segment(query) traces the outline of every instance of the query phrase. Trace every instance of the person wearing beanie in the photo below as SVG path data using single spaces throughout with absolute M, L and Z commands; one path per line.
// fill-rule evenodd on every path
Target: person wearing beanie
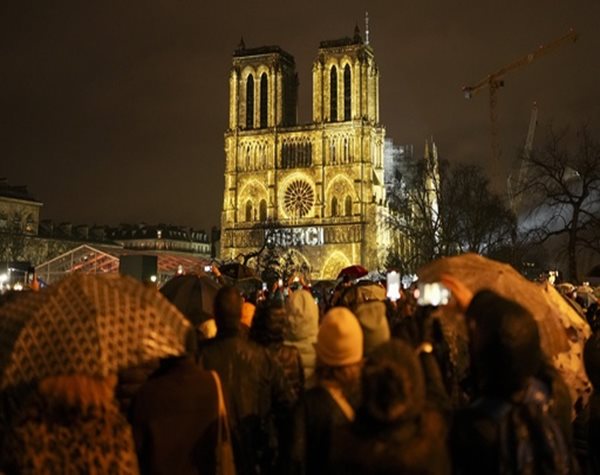
M 378 301 L 372 301 L 359 304 L 355 310 L 356 316 L 363 331 L 364 337 L 364 355 L 366 357 L 381 344 L 390 340 L 390 330 L 386 314 L 386 306 L 384 302 Z
M 379 345 L 371 354 L 363 369 L 361 379 L 362 395 L 355 421 L 337 432 L 332 443 L 332 465 L 336 474 L 422 474 L 443 475 L 451 473 L 450 460 L 446 446 L 446 425 L 442 414 L 428 403 L 425 380 L 419 359 L 414 349 L 404 341 L 394 340 Z
M 314 345 L 316 341 L 319 328 L 319 311 L 317 303 L 309 291 L 303 289 L 299 289 L 291 293 L 286 302 L 286 309 L 288 316 L 288 326 L 285 343 L 294 346 L 299 350 L 302 360 L 304 371 L 306 388 L 308 388 L 314 385 L 314 373 L 316 362 L 316 355 Z
M 238 290 L 233 287 L 223 287 L 217 292 L 214 305 L 217 336 L 202 347 L 200 354 L 200 362 L 205 369 L 216 371 L 221 379 L 231 430 L 234 453 L 238 475 L 266 473 L 270 473 L 278 462 L 272 443 L 278 439 L 278 430 L 271 421 L 276 420 L 284 420 L 291 411 L 294 400 L 293 393 L 280 365 L 276 363 L 267 350 L 240 334 L 243 299 Z
M 353 420 L 359 394 L 358 388 L 363 355 L 363 332 L 356 317 L 349 309 L 342 307 L 333 307 L 324 317 L 318 332 L 315 348 L 316 354 L 316 385 L 305 393 L 297 409 L 294 422 L 294 444 L 292 455 L 291 473 L 323 474 L 332 472 L 329 460 L 332 437 L 340 428 Z

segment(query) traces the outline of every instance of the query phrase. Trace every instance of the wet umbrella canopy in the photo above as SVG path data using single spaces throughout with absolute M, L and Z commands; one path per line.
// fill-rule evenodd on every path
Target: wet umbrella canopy
M 348 278 L 351 280 L 357 279 L 364 276 L 368 275 L 368 270 L 360 265 L 352 265 L 341 270 L 336 279 Z
M 159 291 L 180 310 L 194 326 L 214 317 L 213 305 L 216 294 L 221 286 L 209 276 L 205 275 L 198 276 L 190 274 L 186 275 L 177 276 L 168 281 Z
M 79 374 L 103 377 L 124 368 L 140 364 L 150 360 L 183 353 L 185 338 L 190 325 L 177 309 L 153 288 L 145 286 L 132 278 L 110 274 L 102 275 L 73 274 L 56 285 L 38 293 L 31 293 L 0 307 L 0 372 L 2 388 L 38 380 L 49 376 Z
M 581 357 L 583 345 L 590 334 L 589 326 L 572 306 L 568 304 L 551 285 L 542 286 L 528 280 L 509 265 L 474 254 L 465 254 L 458 256 L 443 258 L 429 263 L 418 271 L 419 279 L 424 282 L 437 282 L 445 274 L 455 277 L 474 293 L 480 290 L 489 289 L 508 299 L 518 302 L 534 316 L 539 328 L 542 348 L 568 384 L 574 403 L 580 395 L 586 399 L 589 395 L 589 381 L 584 371 Z M 457 322 L 455 315 L 450 315 L 446 322 Z M 457 327 L 457 333 L 463 332 Z

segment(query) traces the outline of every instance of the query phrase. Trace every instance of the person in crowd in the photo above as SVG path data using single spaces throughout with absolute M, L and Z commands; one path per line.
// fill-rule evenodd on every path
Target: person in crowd
M 131 429 L 125 418 L 118 409 L 114 394 L 117 378 L 114 374 L 103 378 L 80 374 L 71 374 L 44 378 L 39 383 L 35 391 L 29 394 L 20 414 L 14 418 L 12 426 L 7 430 L 3 441 L 0 467 L 6 474 L 61 474 L 72 473 L 132 475 L 139 473 L 137 459 Z
M 195 331 L 192 327 L 186 347 L 187 355 L 161 360 L 159 369 L 141 386 L 133 401 L 130 419 L 133 431 L 141 474 L 171 474 L 190 475 L 204 473 L 215 474 L 217 466 L 215 457 L 218 440 L 218 393 L 214 376 L 196 363 L 195 352 L 197 348 L 194 341 Z
M 261 346 L 265 347 L 272 357 L 281 367 L 293 394 L 293 404 L 295 405 L 304 392 L 304 373 L 300 353 L 295 346 L 284 344 L 284 335 L 287 319 L 285 308 L 275 302 L 270 304 L 264 303 L 258 307 L 250 332 L 250 338 Z M 280 414 L 283 419 L 276 421 L 279 428 L 279 459 L 280 465 L 289 459 L 292 442 L 292 412 Z M 278 471 L 285 474 L 285 466 L 280 466 Z
M 354 413 L 359 397 L 359 381 L 363 355 L 363 334 L 355 315 L 346 307 L 333 307 L 325 316 L 320 326 L 316 343 L 317 363 L 316 369 L 317 385 L 305 392 L 296 412 L 294 426 L 294 444 L 290 469 L 290 473 L 315 474 L 329 474 L 332 470 L 330 464 L 330 451 L 333 434 L 341 427 L 354 419 Z
M 368 301 L 359 304 L 356 308 L 355 313 L 359 323 L 363 331 L 363 342 L 364 346 L 363 351 L 365 358 L 381 344 L 384 343 L 390 339 L 390 330 L 386 314 L 386 306 L 384 302 L 380 301 Z
M 231 427 L 234 454 L 239 474 L 260 474 L 273 472 L 277 466 L 278 462 L 276 457 L 278 432 L 273 421 L 284 420 L 286 411 L 290 411 L 293 401 L 293 394 L 281 368 L 268 353 L 266 349 L 240 335 L 241 316 L 243 300 L 239 292 L 233 287 L 222 287 L 217 294 L 214 305 L 215 318 L 217 326 L 217 336 L 201 348 L 200 361 L 204 368 L 216 371 L 221 379 Z
M 542 354 L 538 327 L 532 315 L 521 306 L 490 291 L 481 291 L 473 297 L 462 300 L 469 330 L 471 365 L 476 393 L 476 398 L 469 407 L 456 414 L 452 433 L 450 437 L 455 472 L 459 474 L 553 473 L 560 474 L 576 473 L 576 463 L 570 446 L 559 424 L 548 412 L 552 402 L 549 388 L 536 377 L 540 372 L 542 365 Z M 451 289 L 460 302 L 464 294 L 458 285 Z
M 250 329 L 251 328 L 253 319 L 255 315 L 256 310 L 256 306 L 254 304 L 246 301 L 242 304 L 241 321 L 241 327 L 240 325 L 241 334 L 247 338 L 249 337 Z
M 288 316 L 288 328 L 286 338 L 286 343 L 295 346 L 299 350 L 302 360 L 307 388 L 312 386 L 314 382 L 313 376 L 316 362 L 316 356 L 314 346 L 317 340 L 317 335 L 319 328 L 319 311 L 318 306 L 310 292 L 300 289 L 291 293 L 288 298 L 286 304 L 286 309 Z
M 362 371 L 362 397 L 353 422 L 335 433 L 332 450 L 332 467 L 334 473 L 371 475 L 380 474 L 428 474 L 435 475 L 450 474 L 451 465 L 446 445 L 447 427 L 443 415 L 429 403 L 424 376 L 417 352 L 404 341 L 395 340 L 382 344 L 372 352 Z
M 597 474 L 600 473 L 600 334 L 595 334 L 585 343 L 584 354 L 584 360 L 586 371 L 594 389 L 590 399 L 587 411 L 588 429 L 587 435 L 588 449 L 588 457 L 589 473 Z
M 250 332 L 250 338 L 254 341 L 268 350 L 271 355 L 281 366 L 293 392 L 294 396 L 294 402 L 298 401 L 304 390 L 304 373 L 301 356 L 299 351 L 295 346 L 284 343 L 284 339 L 287 322 L 287 314 L 285 308 L 275 303 L 266 303 L 258 307 L 252 325 Z

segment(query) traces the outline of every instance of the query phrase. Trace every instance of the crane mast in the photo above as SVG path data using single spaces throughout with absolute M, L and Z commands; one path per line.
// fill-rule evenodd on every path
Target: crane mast
M 562 45 L 567 42 L 575 42 L 579 36 L 572 28 L 568 33 L 550 42 L 541 45 L 535 50 L 527 54 L 513 62 L 488 75 L 477 83 L 471 86 L 466 86 L 462 89 L 466 99 L 470 99 L 487 87 L 489 94 L 490 120 L 491 130 L 491 144 L 493 161 L 497 165 L 500 158 L 500 149 L 498 141 L 497 92 L 499 88 L 504 86 L 504 76 L 513 71 L 529 64 L 535 61 L 541 57 L 553 51 Z

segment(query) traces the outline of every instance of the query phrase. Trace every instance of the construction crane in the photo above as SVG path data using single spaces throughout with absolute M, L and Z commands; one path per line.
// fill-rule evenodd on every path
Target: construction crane
M 534 100 L 532 107 L 527 135 L 522 155 L 519 164 L 516 181 L 511 173 L 508 178 L 507 182 L 507 186 L 511 209 L 516 214 L 518 213 L 521 200 L 521 189 L 526 176 L 527 162 L 531 155 L 533 148 L 533 143 L 537 126 L 538 110 L 537 104 Z
M 572 28 L 567 34 L 548 43 L 540 45 L 536 50 L 505 66 L 494 73 L 490 74 L 473 86 L 467 86 L 463 87 L 463 92 L 466 99 L 469 99 L 487 87 L 489 91 L 489 98 L 491 129 L 491 135 L 492 157 L 497 167 L 500 157 L 500 150 L 498 142 L 497 121 L 497 90 L 504 85 L 504 76 L 509 73 L 523 66 L 525 66 L 556 49 L 563 44 L 570 41 L 575 42 L 579 36 Z

